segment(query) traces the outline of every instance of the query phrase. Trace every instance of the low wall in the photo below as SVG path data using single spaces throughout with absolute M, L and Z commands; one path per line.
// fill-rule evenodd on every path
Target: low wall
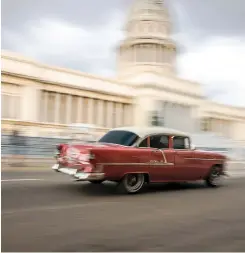
M 7 157 L 13 155 L 21 155 L 27 157 L 33 157 L 38 158 L 36 157 L 44 158 L 53 157 L 55 150 L 57 144 L 62 143 L 68 143 L 72 141 L 71 139 L 51 138 L 38 137 L 20 136 L 13 138 L 12 136 L 8 135 L 2 135 L 1 138 L 2 143 L 1 144 L 1 151 L 2 157 Z
M 60 143 L 70 143 L 73 139 L 51 138 L 39 137 L 19 136 L 14 140 L 11 135 L 1 135 L 2 141 L 1 148 L 2 156 L 7 156 L 15 154 L 31 157 L 53 157 L 55 150 L 56 145 Z M 231 160 L 245 160 L 245 148 L 233 148 L 231 149 L 218 147 L 214 148 L 200 146 L 196 146 L 197 149 L 212 151 L 218 152 L 226 155 L 231 158 Z

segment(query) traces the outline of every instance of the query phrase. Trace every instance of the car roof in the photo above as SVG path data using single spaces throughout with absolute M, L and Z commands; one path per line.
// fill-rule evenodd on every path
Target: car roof
M 155 126 L 147 127 L 140 127 L 130 126 L 128 127 L 121 127 L 112 129 L 109 131 L 128 131 L 132 132 L 136 134 L 140 137 L 142 138 L 149 135 L 158 134 L 162 134 L 180 136 L 184 136 L 188 137 L 188 134 L 174 129 L 162 127 Z

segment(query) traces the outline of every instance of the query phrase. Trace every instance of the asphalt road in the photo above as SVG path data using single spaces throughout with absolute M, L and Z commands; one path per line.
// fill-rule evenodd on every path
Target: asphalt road
M 186 184 L 178 186 L 160 185 L 152 186 L 140 194 L 131 196 L 118 194 L 114 184 L 94 185 L 87 183 L 73 182 L 68 176 L 50 171 L 40 172 L 11 172 L 3 171 L 2 176 L 2 251 L 57 251 L 61 252 L 74 251 L 220 251 L 245 251 L 245 178 L 231 179 L 222 187 L 218 189 L 208 189 L 202 183 Z

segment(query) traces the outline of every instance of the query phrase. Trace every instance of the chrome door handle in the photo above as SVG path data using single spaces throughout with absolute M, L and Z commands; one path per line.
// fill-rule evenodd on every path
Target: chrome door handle
M 153 150 L 152 153 L 157 153 L 159 151 L 157 150 Z

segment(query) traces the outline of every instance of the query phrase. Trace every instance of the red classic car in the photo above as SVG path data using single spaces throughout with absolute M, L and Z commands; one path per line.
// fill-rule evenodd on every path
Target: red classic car
M 226 156 L 217 153 L 197 150 L 192 146 L 190 137 L 186 134 L 175 130 L 159 127 L 144 127 L 140 128 L 134 127 L 124 127 L 110 130 L 98 142 L 82 144 L 61 144 L 56 147 L 58 152 L 56 156 L 57 162 L 52 168 L 56 171 L 70 175 L 78 181 L 89 181 L 95 184 L 101 183 L 104 181 L 113 181 L 118 183 L 121 190 L 128 193 L 135 193 L 140 191 L 146 183 L 175 182 L 182 182 L 204 180 L 208 186 L 214 187 L 219 186 L 225 173 L 226 163 Z

